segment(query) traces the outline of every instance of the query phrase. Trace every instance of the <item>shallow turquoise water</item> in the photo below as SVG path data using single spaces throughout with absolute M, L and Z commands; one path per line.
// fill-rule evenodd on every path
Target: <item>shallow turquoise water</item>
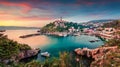
M 79 48 L 84 48 L 86 47 L 92 49 L 96 48 L 104 44 L 104 43 L 103 41 L 98 38 L 94 36 L 83 35 L 79 36 L 75 36 L 61 37 L 46 36 L 44 35 L 36 36 L 28 38 L 23 39 L 19 38 L 19 36 L 28 34 L 35 33 L 38 31 L 36 30 L 8 30 L 4 33 L 9 36 L 7 37 L 9 38 L 16 41 L 20 43 L 24 43 L 27 44 L 33 48 L 40 48 L 41 50 L 41 52 L 46 52 L 46 51 L 50 53 L 52 55 L 50 56 L 58 57 L 59 53 L 60 52 L 67 51 L 72 52 L 70 51 L 74 51 L 74 49 Z M 101 41 L 95 42 L 94 43 L 88 42 L 91 40 L 99 40 Z M 41 57 L 39 53 L 37 60 L 41 60 Z
M 85 48 L 86 47 L 92 49 L 96 48 L 104 44 L 104 42 L 103 41 L 96 37 L 94 36 L 82 35 L 80 36 L 75 36 L 61 37 L 56 37 L 48 36 L 49 40 L 50 38 L 50 43 L 43 47 L 39 47 L 41 48 L 41 52 L 46 52 L 46 51 L 50 53 L 52 55 L 50 56 L 58 57 L 59 53 L 60 52 L 67 51 L 72 52 L 70 51 L 74 51 L 74 49 L 79 48 Z M 94 43 L 88 42 L 91 40 L 99 40 L 101 41 L 95 42 Z M 41 58 L 40 53 L 38 56 L 38 60 L 42 59 Z

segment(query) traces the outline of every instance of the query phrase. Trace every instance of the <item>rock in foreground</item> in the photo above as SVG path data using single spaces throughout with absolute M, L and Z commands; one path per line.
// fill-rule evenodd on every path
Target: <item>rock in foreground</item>
M 83 48 L 83 49 L 81 49 L 79 48 L 74 50 L 77 55 L 81 55 L 81 56 L 87 56 L 88 58 L 91 58 L 95 60 L 91 63 L 90 67 L 96 67 L 97 66 L 97 67 L 103 67 L 103 64 L 108 64 L 109 63 L 111 65 L 111 62 L 109 60 L 108 63 L 107 63 L 107 61 L 104 61 L 106 59 L 106 60 L 112 59 L 112 57 L 108 56 L 107 55 L 111 54 L 111 53 L 115 53 L 115 52 L 119 51 L 117 46 L 112 46 L 112 47 L 100 47 L 100 48 L 96 48 L 96 49 L 88 49 L 88 48 Z M 120 60 L 120 57 L 118 61 Z M 113 57 L 115 57 L 113 56 Z M 107 58 L 109 58 L 107 59 Z M 98 66 L 97 65 L 98 65 Z

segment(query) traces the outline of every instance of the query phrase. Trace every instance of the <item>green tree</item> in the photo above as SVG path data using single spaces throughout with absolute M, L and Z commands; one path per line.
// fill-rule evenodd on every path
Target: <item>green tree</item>
M 42 67 L 42 64 L 41 66 L 40 62 L 33 60 L 33 61 L 26 64 L 25 65 L 24 67 Z

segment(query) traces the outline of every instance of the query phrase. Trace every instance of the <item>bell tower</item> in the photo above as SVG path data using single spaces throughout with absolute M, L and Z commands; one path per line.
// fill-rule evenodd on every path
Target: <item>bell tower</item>
M 60 21 L 62 21 L 62 17 L 60 17 Z

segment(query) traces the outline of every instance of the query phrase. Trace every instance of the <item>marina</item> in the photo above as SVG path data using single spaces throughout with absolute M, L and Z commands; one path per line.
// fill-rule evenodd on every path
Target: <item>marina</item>
M 33 34 L 36 33 L 36 30 L 7 30 L 5 33 L 5 35 L 8 35 L 8 38 L 12 39 L 19 42 L 20 43 L 22 43 L 27 44 L 33 48 L 40 48 L 41 50 L 40 57 L 39 55 L 37 59 L 40 60 L 41 53 L 48 52 L 50 55 L 51 58 L 53 56 L 58 57 L 59 53 L 59 52 L 68 51 L 72 51 L 76 48 L 82 48 L 86 47 L 91 49 L 96 48 L 104 44 L 104 42 L 97 37 L 94 36 L 84 35 L 81 34 L 80 36 L 73 36 L 69 35 L 71 36 L 61 37 L 57 37 L 45 35 L 41 35 L 37 34 L 34 36 Z M 19 38 L 19 36 L 29 34 L 31 34 L 32 32 L 32 35 L 31 35 L 26 38 Z M 101 41 L 91 43 L 88 41 L 92 41 L 90 40 L 99 40 Z M 47 56 L 47 53 L 46 54 Z

